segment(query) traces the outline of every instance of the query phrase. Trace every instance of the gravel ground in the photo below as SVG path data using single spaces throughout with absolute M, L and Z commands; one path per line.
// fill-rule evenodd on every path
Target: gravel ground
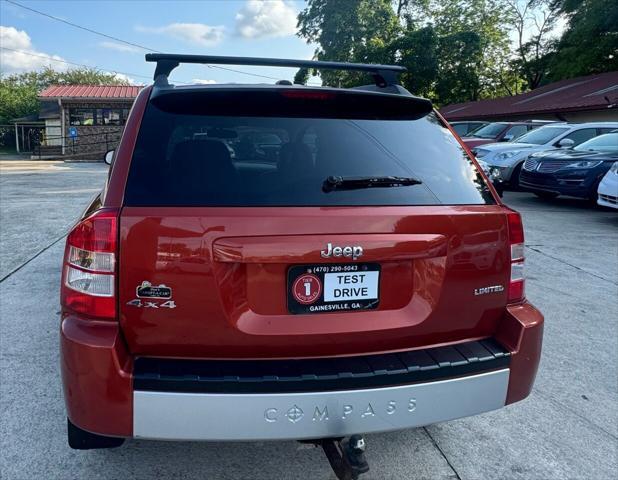
M 548 203 L 526 193 L 505 193 L 505 202 L 523 213 L 527 237 L 527 296 L 544 312 L 546 319 L 543 358 L 533 393 L 527 400 L 488 414 L 408 431 L 368 436 L 369 479 L 561 479 L 566 478 L 605 479 L 614 477 L 618 464 L 618 212 L 590 208 L 585 202 L 559 198 Z M 5 479 L 48 479 L 249 478 L 253 479 L 334 478 L 320 450 L 293 442 L 229 443 L 208 443 L 129 441 L 121 449 L 79 452 L 68 449 L 65 436 L 65 416 L 58 364 L 58 286 L 64 234 L 106 178 L 107 166 L 100 164 L 67 164 L 55 162 L 0 162 L 0 409 L 0 478 Z

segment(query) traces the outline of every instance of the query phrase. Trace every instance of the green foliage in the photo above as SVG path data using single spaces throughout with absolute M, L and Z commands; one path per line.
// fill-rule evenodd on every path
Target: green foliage
M 435 83 L 435 102 L 442 105 L 477 99 L 479 95 L 480 85 L 480 77 L 479 66 L 482 62 L 482 55 L 481 36 L 474 32 L 462 31 L 441 37 L 437 51 L 440 66 L 438 77 Z
M 68 85 L 72 84 L 93 85 L 125 85 L 129 83 L 119 79 L 113 74 L 102 72 L 96 69 L 82 68 L 59 72 L 49 67 L 41 71 L 35 71 L 0 77 L 0 124 L 8 124 L 12 119 L 38 113 L 39 105 L 37 97 L 40 91 L 51 85 Z
M 598 73 L 618 70 L 618 2 L 614 0 L 563 0 L 557 2 L 561 9 L 568 19 L 568 26 L 556 47 L 556 52 L 552 57 L 547 59 L 550 81 Z
M 398 53 L 399 64 L 407 67 L 408 71 L 400 76 L 401 84 L 410 91 L 422 96 L 429 96 L 433 95 L 433 89 L 438 73 L 438 37 L 433 27 L 427 26 L 417 30 L 411 29 L 405 29 L 400 37 L 395 40 L 391 45 L 392 49 Z
M 307 8 L 299 14 L 299 34 L 308 41 L 319 45 L 315 53 L 316 59 L 379 63 L 399 63 L 409 69 L 401 78 L 403 85 L 414 93 L 431 97 L 439 104 L 465 101 L 504 92 L 504 81 L 495 75 L 503 71 L 495 66 L 500 60 L 508 55 L 508 36 L 504 27 L 506 19 L 501 0 L 400 0 L 395 4 L 389 0 L 309 0 Z M 347 86 L 367 83 L 367 79 L 356 73 L 323 71 L 320 75 L 326 85 Z
M 518 73 L 525 82 L 526 89 L 533 89 L 539 86 L 546 76 L 548 69 L 548 62 L 555 49 L 555 43 L 554 31 L 560 17 L 559 9 L 555 0 L 505 0 L 508 8 L 509 22 L 514 34 L 514 57 L 511 63 L 512 70 Z
M 37 98 L 38 90 L 35 85 L 29 84 L 19 85 L 10 79 L 0 79 L 0 124 L 8 124 L 12 119 L 32 114 L 38 112 L 39 107 Z
M 296 84 L 302 85 L 306 85 L 310 77 L 310 73 L 309 69 L 305 68 L 300 68 L 295 75 L 293 83 Z
M 315 54 L 316 59 L 381 63 L 399 63 L 409 70 L 400 77 L 403 85 L 414 93 L 432 98 L 439 105 L 521 93 L 545 82 L 600 72 L 618 70 L 618 2 L 614 0 L 308 0 L 307 6 L 299 15 L 299 35 L 317 46 Z M 368 82 L 360 74 L 325 71 L 319 73 L 326 85 L 347 86 Z M 568 26 L 561 39 L 555 38 L 555 28 L 561 18 L 568 19 Z M 299 72 L 298 79 L 306 81 L 307 72 Z
M 298 20 L 299 34 L 309 42 L 319 44 L 314 56 L 319 60 L 340 60 L 379 63 L 388 58 L 387 46 L 394 40 L 399 32 L 399 23 L 389 0 L 310 0 L 306 9 L 299 14 Z M 349 86 L 357 84 L 364 79 L 357 73 L 326 70 L 319 72 L 324 84 L 334 86 Z

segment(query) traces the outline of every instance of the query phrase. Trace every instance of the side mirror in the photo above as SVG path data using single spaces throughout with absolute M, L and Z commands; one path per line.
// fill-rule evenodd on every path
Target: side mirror
M 572 139 L 564 138 L 559 141 L 558 146 L 561 148 L 568 148 L 572 147 L 575 143 Z
M 107 152 L 104 157 L 104 160 L 106 164 L 111 165 L 113 160 L 115 150 L 111 150 Z
M 500 140 L 503 142 L 508 142 L 512 140 L 513 140 L 514 137 L 513 134 L 507 134 Z

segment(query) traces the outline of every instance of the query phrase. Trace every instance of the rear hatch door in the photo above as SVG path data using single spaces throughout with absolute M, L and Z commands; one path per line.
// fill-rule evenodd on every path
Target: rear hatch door
M 246 91 L 242 104 L 229 111 L 223 108 L 232 93 L 224 89 L 189 93 L 150 100 L 135 149 L 121 215 L 119 298 L 122 330 L 132 352 L 143 355 L 212 358 L 269 358 L 343 355 L 395 350 L 482 337 L 491 334 L 506 302 L 506 291 L 478 297 L 474 289 L 508 283 L 508 250 L 505 214 L 454 137 L 423 104 L 397 96 L 398 108 L 388 108 L 391 95 L 363 93 L 342 100 L 339 93 L 309 95 L 312 90 L 268 90 L 269 110 L 264 107 L 265 91 Z M 399 183 L 358 185 L 358 178 L 417 178 L 418 184 Z M 334 187 L 329 177 L 355 181 Z

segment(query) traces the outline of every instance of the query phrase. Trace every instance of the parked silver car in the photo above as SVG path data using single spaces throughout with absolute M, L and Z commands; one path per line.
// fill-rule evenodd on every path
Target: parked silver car
M 570 148 L 601 134 L 608 133 L 618 128 L 618 122 L 593 122 L 572 124 L 566 123 L 558 123 L 544 126 L 527 133 L 510 142 L 497 143 L 480 146 L 472 150 L 478 159 L 482 159 L 492 172 L 499 172 L 495 179 L 514 187 L 518 186 L 520 170 L 526 158 L 533 153 L 559 148 Z

